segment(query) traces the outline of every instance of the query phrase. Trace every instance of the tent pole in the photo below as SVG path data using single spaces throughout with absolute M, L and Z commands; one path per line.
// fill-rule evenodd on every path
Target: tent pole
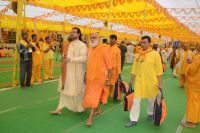
M 17 26 L 16 37 L 16 44 L 14 56 L 14 60 L 13 73 L 13 81 L 12 86 L 14 86 L 14 88 L 17 84 L 17 77 L 18 61 L 18 54 L 17 45 L 20 39 L 21 32 L 22 20 L 23 20 L 22 17 L 22 12 L 23 8 L 24 0 L 17 0 L 17 17 L 16 22 Z
M 106 29 L 107 28 L 108 31 L 109 29 L 110 17 L 113 5 L 113 0 L 110 0 L 109 10 L 108 13 L 107 25 Z
M 37 30 L 36 20 L 34 20 L 34 32 L 37 33 L 38 33 Z
M 64 36 L 65 33 L 65 24 L 67 21 L 66 17 L 67 18 L 66 13 L 65 12 L 64 17 L 63 30 L 62 28 L 63 32 L 62 30 Z

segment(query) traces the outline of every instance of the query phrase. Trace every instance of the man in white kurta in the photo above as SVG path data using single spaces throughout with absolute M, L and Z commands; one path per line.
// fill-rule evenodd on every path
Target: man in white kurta
M 160 52 L 163 63 L 167 63 L 167 60 L 168 56 L 166 51 L 163 47 Z
M 167 57 L 169 60 L 171 55 L 173 51 L 173 50 L 172 46 L 170 46 L 167 51 Z
M 133 63 L 134 58 L 133 53 L 134 47 L 130 42 L 127 47 L 127 54 L 126 59 L 126 63 L 131 64 Z
M 86 44 L 83 43 L 80 39 L 81 34 L 80 29 L 75 27 L 72 30 L 70 37 L 72 40 L 72 42 L 70 42 L 67 52 L 67 56 L 62 60 L 67 62 L 66 69 L 66 78 L 63 87 L 62 86 L 61 77 L 60 79 L 58 87 L 58 89 L 60 92 L 60 98 L 58 106 L 56 110 L 56 111 L 50 113 L 55 114 L 61 114 L 64 107 L 66 107 L 70 110 L 76 112 L 82 112 L 84 111 L 84 107 L 83 109 L 82 105 L 83 98 L 85 86 L 84 81 L 85 68 L 87 57 L 87 49 Z

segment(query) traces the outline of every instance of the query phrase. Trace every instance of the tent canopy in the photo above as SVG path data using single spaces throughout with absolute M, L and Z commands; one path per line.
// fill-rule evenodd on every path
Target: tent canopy
M 200 19 L 197 17 L 200 17 L 199 8 L 198 4 L 196 0 L 181 0 L 177 1 L 173 0 L 75 0 L 71 1 L 67 0 L 51 0 L 51 3 L 47 0 L 26 0 L 26 17 L 32 18 L 37 24 L 37 29 L 43 26 L 39 26 L 39 22 L 42 20 L 47 20 L 63 22 L 64 21 L 71 24 L 75 24 L 98 28 L 105 29 L 105 22 L 113 22 L 108 24 L 108 28 L 113 30 L 137 35 L 138 37 L 142 32 L 147 33 L 145 31 L 153 33 L 156 33 L 152 36 L 159 35 L 166 36 L 178 39 L 185 41 L 200 41 L 200 37 L 199 24 Z M 8 13 L 8 15 L 13 15 L 12 13 Z M 8 1 L 3 1 L 8 3 Z M 186 10 L 191 10 L 190 12 Z
M 132 28 L 153 32 L 160 34 L 177 38 L 186 39 L 198 39 L 199 35 L 193 31 L 192 31 L 186 26 L 179 22 L 178 19 L 171 16 L 168 11 L 161 6 L 157 2 L 163 3 L 167 1 L 162 1 L 148 0 L 111 0 L 103 1 L 95 0 L 89 3 L 88 0 L 79 1 L 77 0 L 73 1 L 73 2 L 65 0 L 61 1 L 54 0 L 50 3 L 46 0 L 29 0 L 28 3 L 35 5 L 53 9 L 72 14 L 77 16 L 84 17 L 90 17 L 98 19 L 105 21 L 109 21 L 118 23 L 130 26 Z M 181 34 L 176 33 L 182 33 Z M 180 5 L 180 0 L 179 3 Z M 186 2 L 185 3 L 186 6 Z

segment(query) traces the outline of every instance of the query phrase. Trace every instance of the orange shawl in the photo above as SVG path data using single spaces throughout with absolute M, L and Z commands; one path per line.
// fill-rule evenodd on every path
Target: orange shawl
M 143 51 L 144 50 L 139 51 L 139 55 L 136 59 L 137 63 L 139 60 L 141 63 L 144 62 L 146 54 L 152 51 L 152 48 L 150 46 L 147 50 Z

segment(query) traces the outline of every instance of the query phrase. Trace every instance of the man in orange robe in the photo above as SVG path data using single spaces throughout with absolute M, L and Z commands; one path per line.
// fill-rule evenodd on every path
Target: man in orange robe
M 195 128 L 196 124 L 199 123 L 200 123 L 200 45 L 198 45 L 197 48 L 197 53 L 193 60 L 191 59 L 187 59 L 187 62 L 190 64 L 187 70 L 186 77 L 186 94 L 187 98 L 186 115 L 186 121 L 182 123 L 182 126 L 190 128 Z
M 109 54 L 109 49 L 107 46 L 100 44 L 100 38 L 98 33 L 92 33 L 91 36 L 91 46 L 93 46 L 89 49 L 88 56 L 88 61 L 87 65 L 86 80 L 85 78 L 86 84 L 86 88 L 83 103 L 83 107 L 86 108 L 90 108 L 90 113 L 89 117 L 86 122 L 87 127 L 92 125 L 93 116 L 98 114 L 102 112 L 99 108 L 99 103 L 102 96 L 103 91 L 106 86 L 110 86 L 111 82 L 112 70 L 112 63 L 111 58 Z M 96 112 L 95 110 L 96 108 Z
M 62 85 L 62 89 L 63 91 L 64 87 L 66 76 L 66 71 L 67 73 L 66 68 L 67 62 L 65 61 L 67 57 L 67 52 L 69 47 L 69 43 L 72 41 L 70 37 L 69 36 L 67 42 L 64 42 L 62 46 L 61 53 L 62 53 L 62 57 L 61 72 Z
M 120 50 L 117 45 L 117 36 L 115 35 L 110 35 L 110 52 L 113 65 L 112 74 L 111 85 L 109 89 L 109 97 L 113 97 L 114 87 L 115 84 L 119 77 L 121 73 L 121 54 Z
M 181 51 L 180 56 L 180 88 L 184 88 L 184 85 L 186 81 L 186 75 L 185 77 L 186 71 L 189 65 L 187 61 L 188 58 L 192 58 L 192 54 L 190 50 L 189 52 L 189 46 L 187 44 L 183 44 L 182 48 L 183 46 L 183 51 Z

